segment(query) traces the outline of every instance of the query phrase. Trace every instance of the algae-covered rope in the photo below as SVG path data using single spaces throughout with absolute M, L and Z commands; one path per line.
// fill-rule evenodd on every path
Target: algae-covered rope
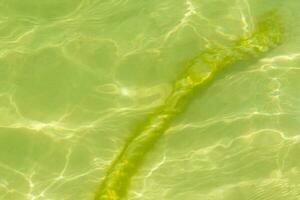
M 125 142 L 124 146 L 119 154 L 111 164 L 107 170 L 106 174 L 96 191 L 95 200 L 117 200 L 126 198 L 132 177 L 140 167 L 146 155 L 161 137 L 172 121 L 184 108 L 187 103 L 190 95 L 198 91 L 214 79 L 219 72 L 225 68 L 241 60 L 245 60 L 259 55 L 277 46 L 282 41 L 283 29 L 280 20 L 275 12 L 269 12 L 263 16 L 256 24 L 254 31 L 248 35 L 236 40 L 230 48 L 223 47 L 219 45 L 215 45 L 205 50 L 192 60 L 186 68 L 185 72 L 174 82 L 172 91 L 161 106 L 156 109 L 139 128 L 136 132 L 132 133 Z

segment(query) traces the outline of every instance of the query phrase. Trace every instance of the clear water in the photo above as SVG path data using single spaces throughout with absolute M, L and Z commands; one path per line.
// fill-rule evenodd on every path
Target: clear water
M 233 41 L 254 31 L 257 19 L 271 10 L 276 11 L 285 30 L 282 43 L 272 50 L 241 62 L 235 63 L 219 74 L 201 91 L 195 92 L 180 115 L 176 116 L 153 147 L 148 151 L 126 188 L 126 194 L 119 198 L 113 194 L 105 199 L 156 200 L 300 200 L 300 132 L 300 0 L 180 0 L 124 1 L 108 0 L 1 0 L 0 8 L 0 200 L 93 200 L 114 160 L 127 143 L 129 135 L 137 128 L 145 129 L 143 121 L 172 94 L 172 85 L 188 62 L 215 43 L 230 47 Z

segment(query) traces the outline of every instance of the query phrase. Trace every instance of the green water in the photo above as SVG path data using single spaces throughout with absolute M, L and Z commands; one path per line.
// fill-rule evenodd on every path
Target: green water
M 300 200 L 300 146 L 299 142 L 300 112 L 300 0 L 197 0 L 176 1 L 165 0 L 155 1 L 59 0 L 1 0 L 0 8 L 0 199 L 7 200 L 162 200 Z M 185 76 L 185 71 L 194 61 L 199 64 L 189 74 L 188 85 L 175 84 Z M 223 64 L 227 68 L 209 77 L 211 66 L 223 68 Z M 184 101 L 185 106 L 179 105 L 186 90 L 190 97 Z M 262 26 L 256 24 L 265 18 L 272 19 Z M 148 139 L 151 132 L 155 133 L 155 139 Z M 208 76 L 210 83 L 201 86 Z M 170 115 L 167 122 L 161 121 L 166 115 Z M 131 168 L 124 168 L 122 163 L 127 163 Z M 194 90 L 195 85 L 202 88 Z

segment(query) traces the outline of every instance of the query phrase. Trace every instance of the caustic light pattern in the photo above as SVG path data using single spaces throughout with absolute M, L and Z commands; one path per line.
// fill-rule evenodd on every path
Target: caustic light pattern
M 0 5 L 0 200 L 300 200 L 300 145 L 299 141 L 300 119 L 300 0 L 178 0 L 56 0 L 1 0 Z

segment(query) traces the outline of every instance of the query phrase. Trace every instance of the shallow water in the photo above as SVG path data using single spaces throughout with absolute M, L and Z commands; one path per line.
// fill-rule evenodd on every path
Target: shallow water
M 161 136 L 149 150 L 126 186 L 126 194 L 121 199 L 143 200 L 300 200 L 300 146 L 299 142 L 300 114 L 300 10 L 300 1 L 294 0 L 204 0 L 152 1 L 42 0 L 2 0 L 0 6 L 0 200 L 92 200 L 116 157 L 124 148 L 129 137 L 137 128 L 144 129 L 143 121 L 157 109 L 172 93 L 172 85 L 187 64 L 214 43 L 230 47 L 233 41 L 254 31 L 257 19 L 272 10 L 277 13 L 285 29 L 282 43 L 270 51 L 231 65 L 215 77 L 204 89 L 194 92 L 186 107 L 173 120 Z M 120 199 L 112 195 L 108 199 Z

